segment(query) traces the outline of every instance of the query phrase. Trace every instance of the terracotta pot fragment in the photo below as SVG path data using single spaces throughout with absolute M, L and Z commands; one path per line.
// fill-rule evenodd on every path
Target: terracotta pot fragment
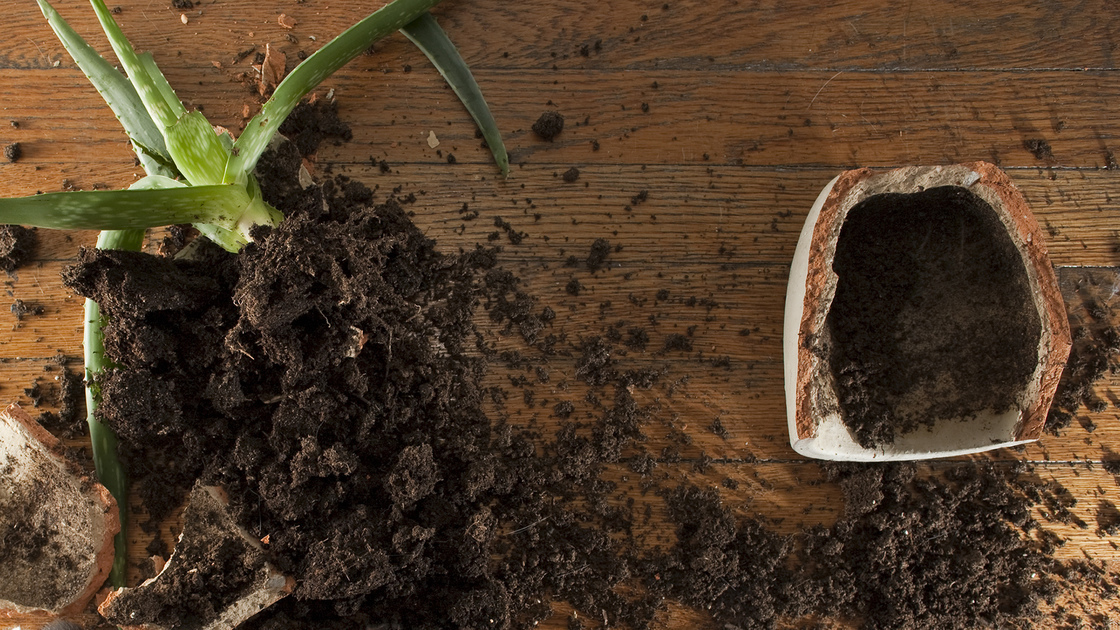
M 805 221 L 791 267 L 785 311 L 784 346 L 787 417 L 791 444 L 798 453 L 815 458 L 858 461 L 932 458 L 978 452 L 1038 440 L 1071 345 L 1063 301 L 1041 232 L 1024 199 L 1005 173 L 990 163 L 978 162 L 940 167 L 909 167 L 883 172 L 861 169 L 842 173 L 824 188 Z M 898 419 L 913 424 L 883 437 L 860 425 L 860 414 Z M 977 393 L 986 386 L 993 391 L 988 402 Z M 891 252 L 889 244 L 898 241 L 907 252 Z M 1001 377 L 1014 386 L 994 388 Z M 889 332 L 876 340 L 870 330 Z M 879 325 L 876 312 L 889 322 Z M 923 278 L 912 283 L 907 274 Z

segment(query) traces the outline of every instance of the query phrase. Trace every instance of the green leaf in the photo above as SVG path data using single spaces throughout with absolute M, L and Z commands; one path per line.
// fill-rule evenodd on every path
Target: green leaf
M 113 18 L 110 12 L 102 0 L 90 0 L 105 33 L 112 47 L 150 116 L 161 129 L 172 126 L 185 111 L 180 101 L 173 99 L 174 103 L 169 102 L 165 95 L 169 91 L 173 92 L 161 72 L 156 69 L 155 75 L 150 75 L 145 64 L 137 54 Z
M 155 62 L 154 58 L 150 52 L 143 52 L 137 57 L 147 76 L 152 79 L 153 83 L 170 110 L 181 117 L 186 112 L 185 108 Z
M 157 175 L 149 175 L 133 183 L 128 190 L 147 190 L 177 188 L 187 187 L 187 184 L 177 180 L 163 176 Z M 121 249 L 115 247 L 111 249 Z
M 399 29 L 438 4 L 441 0 L 395 0 L 348 29 L 309 57 L 292 71 L 280 84 L 259 114 L 250 121 L 236 143 L 236 151 L 226 172 L 226 181 L 235 181 L 241 174 L 251 172 L 274 134 L 301 99 L 324 80 L 377 41 Z
M 187 223 L 213 223 L 233 228 L 237 226 L 240 215 L 251 201 L 245 187 L 232 185 L 209 185 L 164 189 L 104 191 L 59 192 L 12 199 L 0 199 L 0 223 L 17 224 L 57 229 L 129 230 Z
M 180 172 L 185 176 L 192 185 L 203 185 L 223 183 L 223 177 L 230 154 L 224 147 L 213 127 L 201 112 L 195 111 L 183 115 L 165 130 L 168 150 Z
M 46 0 L 38 0 L 39 6 L 48 22 L 77 65 L 98 91 L 115 114 L 129 137 L 145 171 L 150 174 L 175 175 L 174 169 L 166 167 L 172 162 L 167 152 L 162 134 L 152 119 L 132 84 L 102 57 L 78 34 L 69 25 Z
M 100 391 L 96 383 L 96 376 L 109 366 L 104 354 L 102 325 L 103 321 L 98 304 L 92 300 L 86 299 L 85 306 L 84 350 L 86 371 L 86 398 L 87 418 L 94 462 L 99 481 L 107 488 L 117 502 L 121 527 L 114 539 L 115 547 L 114 560 L 108 580 L 111 585 L 118 588 L 125 586 L 127 565 L 128 485 L 127 475 L 119 460 L 117 451 L 118 441 L 116 434 L 96 417 L 96 411 L 100 401 Z M 144 236 L 144 230 L 102 231 L 96 244 L 99 249 L 140 250 Z
M 503 175 L 509 176 L 509 159 L 500 132 L 480 89 L 468 66 L 445 32 L 430 13 L 425 13 L 402 28 L 401 32 L 426 55 L 451 87 L 476 122 Z

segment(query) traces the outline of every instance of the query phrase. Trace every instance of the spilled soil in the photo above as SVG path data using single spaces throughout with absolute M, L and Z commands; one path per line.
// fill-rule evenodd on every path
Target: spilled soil
M 121 435 L 123 455 L 153 524 L 168 515 L 198 479 L 227 488 L 240 524 L 263 539 L 272 562 L 297 580 L 294 594 L 254 618 L 251 628 L 529 628 L 552 615 L 552 603 L 567 602 L 569 627 L 655 627 L 672 600 L 711 617 L 714 628 L 769 628 L 791 619 L 847 618 L 870 628 L 965 628 L 1032 624 L 1068 580 L 1079 580 L 1103 598 L 1116 595 L 1117 582 L 1091 563 L 1065 564 L 1052 560 L 1053 540 L 1040 534 L 1031 508 L 1056 492 L 1026 469 L 881 465 L 825 468 L 820 481 L 839 484 L 847 509 L 835 524 L 788 535 L 776 533 L 767 519 L 739 517 L 715 487 L 696 487 L 658 469 L 682 458 L 672 446 L 651 453 L 645 435 L 659 408 L 639 402 L 643 391 L 669 388 L 686 374 L 666 366 L 634 368 L 625 361 L 630 352 L 672 358 L 692 349 L 687 334 L 654 345 L 641 326 L 611 326 L 573 342 L 549 330 L 556 313 L 537 304 L 490 248 L 442 254 L 409 220 L 408 198 L 380 199 L 362 185 L 341 178 L 303 189 L 295 181 L 300 155 L 290 146 L 269 158 L 263 192 L 288 218 L 236 257 L 209 249 L 190 261 L 134 253 L 85 251 L 65 279 L 75 291 L 98 300 L 107 316 L 106 351 L 120 366 L 101 379 L 102 418 Z M 559 422 L 555 431 L 514 423 L 502 411 L 502 400 L 514 394 L 531 398 L 530 382 L 549 382 L 548 356 L 566 346 L 576 356 L 574 377 L 591 391 L 582 403 L 539 401 Z M 660 495 L 673 535 L 666 545 L 653 544 L 646 530 L 657 525 L 604 474 L 620 468 L 641 479 L 642 490 Z M 521 349 L 496 351 L 479 332 L 480 310 Z M 594 244 L 577 273 L 592 274 L 609 265 L 610 244 Z M 524 371 L 507 389 L 484 385 L 487 371 L 498 365 Z M 200 621 L 193 611 L 209 609 L 192 594 L 192 611 L 180 611 L 181 628 Z M 175 611 L 157 610 L 152 619 L 173 619 Z M 579 293 L 581 281 L 574 275 L 568 293 Z

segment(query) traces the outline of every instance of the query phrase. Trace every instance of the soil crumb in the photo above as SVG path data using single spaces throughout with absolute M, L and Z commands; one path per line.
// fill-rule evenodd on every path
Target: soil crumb
M 41 305 L 32 303 L 28 303 L 20 299 L 16 299 L 10 306 L 10 310 L 17 321 L 22 321 L 25 316 L 38 316 L 43 314 L 45 308 Z
M 1027 150 L 1038 160 L 1043 160 L 1053 158 L 1052 148 L 1049 142 L 1041 138 L 1031 138 L 1023 141 L 1023 147 Z
M 599 238 L 592 243 L 589 253 L 586 259 L 586 265 L 589 271 L 595 272 L 606 266 L 608 258 L 612 250 L 610 243 L 607 239 Z
M 564 125 L 564 116 L 558 112 L 553 110 L 549 110 L 541 114 L 537 120 L 532 126 L 532 131 L 539 137 L 544 140 L 551 141 L 562 132 Z
M 22 148 L 20 142 L 16 142 L 4 146 L 3 150 L 4 156 L 10 163 L 17 162 L 22 156 Z
M 35 229 L 16 225 L 1 225 L 0 230 L 0 268 L 6 272 L 11 273 L 33 257 L 37 244 L 37 233 Z
M 839 279 L 826 323 L 831 344 L 830 362 L 844 421 L 862 446 L 869 448 L 894 441 L 895 436 L 942 419 L 965 418 L 987 411 L 999 413 L 1022 405 L 1020 398 L 1036 366 L 1040 318 L 1032 302 L 1028 279 L 1017 250 L 989 205 L 964 187 L 937 187 L 919 193 L 876 195 L 852 207 L 839 235 L 833 268 Z

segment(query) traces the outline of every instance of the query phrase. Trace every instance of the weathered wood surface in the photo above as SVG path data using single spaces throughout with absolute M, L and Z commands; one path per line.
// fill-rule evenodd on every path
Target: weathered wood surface
M 519 246 L 506 244 L 502 263 L 518 271 L 531 291 L 560 315 L 553 327 L 575 343 L 615 322 L 657 319 L 648 351 L 623 358 L 637 366 L 672 362 L 693 372 L 691 381 L 663 399 L 663 421 L 650 426 L 651 446 L 659 448 L 674 429 L 693 437 L 675 474 L 701 482 L 730 476 L 743 482 L 724 496 L 744 514 L 791 515 L 779 527 L 830 521 L 842 507 L 837 487 L 818 483 L 818 466 L 795 455 L 786 438 L 781 366 L 781 328 L 786 276 L 801 223 L 820 189 L 843 168 L 990 160 L 1008 169 L 1048 231 L 1053 261 L 1060 266 L 1120 266 L 1118 143 L 1120 5 L 1105 0 L 998 2 L 991 0 L 933 0 L 921 3 L 748 1 L 717 3 L 694 0 L 549 3 L 449 0 L 436 13 L 473 67 L 507 139 L 514 165 L 512 178 L 502 181 L 475 136 L 472 122 L 424 58 L 397 35 L 326 82 L 354 133 L 352 142 L 319 150 L 318 170 L 346 174 L 385 191 L 397 186 L 418 196 L 416 221 L 447 250 L 487 241 L 499 216 L 528 235 Z M 0 144 L 21 142 L 23 159 L 0 165 L 0 196 L 75 187 L 124 187 L 140 175 L 114 118 L 63 51 L 32 2 L 3 2 L 0 16 Z M 211 121 L 236 130 L 260 103 L 238 78 L 253 69 L 238 53 L 272 44 L 289 54 L 289 66 L 381 1 L 204 0 L 187 11 L 173 9 L 169 0 L 116 0 L 122 27 L 140 50 L 151 50 L 187 106 L 202 107 Z M 59 353 L 80 365 L 81 300 L 59 287 L 58 273 L 94 235 L 41 233 L 37 260 L 6 280 L 7 297 L 43 306 L 45 313 L 18 321 L 0 307 L 0 400 L 29 403 L 23 389 L 59 373 L 47 370 Z M 1099 467 L 1104 455 L 1120 450 L 1120 413 L 1114 405 L 1021 452 L 996 451 L 983 459 L 1037 461 L 1039 475 L 1060 481 L 1080 500 L 1074 511 L 1089 527 L 1052 526 L 1069 541 L 1059 554 L 1120 560 L 1113 541 L 1095 532 L 1097 502 L 1120 495 L 1118 481 Z M 623 247 L 598 274 L 563 266 L 568 255 L 584 256 L 596 237 Z M 55 5 L 101 51 L 108 49 L 84 0 L 61 0 Z M 565 132 L 550 144 L 528 131 L 539 114 L 555 107 L 567 116 Z M 696 326 L 692 353 L 660 354 L 664 335 Z M 506 412 L 549 423 L 548 409 L 510 398 Z M 574 381 L 574 358 L 560 356 L 550 368 Z M 1053 155 L 1036 157 L 1023 144 L 1034 138 L 1048 141 Z M 706 429 L 718 416 L 731 434 L 725 441 Z M 702 453 L 716 460 L 704 476 L 692 469 Z M 573 275 L 586 287 L 578 298 L 563 290 Z M 565 184 L 557 175 L 574 166 L 580 169 L 579 181 Z M 692 627 L 698 620 L 673 613 L 671 627 Z M 280 12 L 298 20 L 291 32 L 276 23 Z M 145 539 L 136 532 L 132 559 L 141 560 Z M 574 395 L 544 388 L 536 401 Z M 466 222 L 459 210 L 465 201 L 480 217 Z M 431 130 L 442 141 L 437 150 L 425 142 Z M 383 174 L 371 160 L 386 160 L 392 171 Z M 712 357 L 728 357 L 729 367 L 711 365 Z M 689 305 L 692 296 L 712 305 Z

